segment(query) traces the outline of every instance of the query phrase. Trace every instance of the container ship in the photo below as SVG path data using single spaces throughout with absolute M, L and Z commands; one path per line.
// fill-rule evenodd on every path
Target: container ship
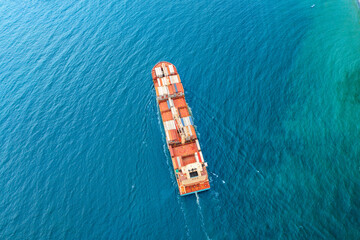
M 192 113 L 185 100 L 184 89 L 179 75 L 175 66 L 168 62 L 159 62 L 152 68 L 152 77 L 156 93 L 157 100 L 165 132 L 167 145 L 170 153 L 175 174 L 180 194 L 182 196 L 210 189 L 207 170 L 207 164 L 204 159 L 193 123 Z

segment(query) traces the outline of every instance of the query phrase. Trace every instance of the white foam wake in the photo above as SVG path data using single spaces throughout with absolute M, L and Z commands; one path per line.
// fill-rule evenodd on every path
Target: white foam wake
M 206 231 L 204 222 L 204 218 L 202 213 L 202 209 L 201 207 L 199 198 L 198 193 L 195 193 L 196 198 L 196 202 L 199 208 L 199 212 L 201 223 L 201 227 L 203 231 L 204 232 L 207 239 L 210 239 Z

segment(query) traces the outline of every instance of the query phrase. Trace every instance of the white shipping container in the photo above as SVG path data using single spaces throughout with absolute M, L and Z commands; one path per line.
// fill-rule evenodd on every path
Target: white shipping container
M 160 87 L 158 87 L 159 96 L 160 96 L 164 95 L 163 88 L 161 85 Z
M 170 108 L 175 106 L 174 105 L 174 104 L 172 99 L 170 98 L 169 97 L 169 102 Z
M 191 136 L 193 135 L 192 131 L 190 127 L 191 126 L 187 126 L 187 127 L 189 131 Z
M 155 68 L 156 76 L 159 77 L 163 77 L 163 73 L 160 67 L 156 67 L 158 68 Z
M 177 157 L 177 161 L 179 169 L 181 166 L 180 157 Z
M 168 66 L 171 74 L 174 74 L 175 73 L 173 65 L 170 65 Z
M 164 122 L 165 131 L 166 129 L 167 131 L 176 129 L 175 122 L 174 120 L 171 120 Z
M 169 90 L 167 86 L 161 86 L 159 87 L 158 88 L 159 96 L 165 95 L 169 95 Z
M 199 143 L 198 139 L 197 141 L 196 139 L 196 144 L 199 152 L 201 149 Z
M 170 83 L 169 78 L 168 77 L 164 77 L 160 80 L 162 80 L 163 85 L 169 85 Z
M 172 130 L 175 130 L 176 129 L 175 122 L 176 121 L 172 120 L 170 122 Z
M 164 86 L 168 85 L 166 83 L 166 78 L 164 77 L 162 78 L 161 79 L 162 85 Z
M 177 114 L 177 111 L 175 107 L 172 107 L 171 110 L 173 117 Z
M 160 86 L 159 85 L 158 90 L 159 96 L 163 95 L 162 92 L 162 87 Z
M 185 122 L 186 126 L 192 125 L 191 124 L 190 117 L 186 117 L 185 119 L 186 123 Z
M 171 84 L 178 83 L 179 83 L 179 79 L 177 75 L 173 76 L 170 76 L 170 80 Z
M 199 160 L 197 152 L 195 153 L 194 154 L 196 161 L 197 162 L 199 163 Z
M 189 115 L 188 117 L 186 117 L 182 118 L 184 125 L 184 126 L 188 126 L 192 125 L 191 122 Z
M 166 65 L 163 69 L 164 75 L 167 76 L 169 75 L 167 70 Z
M 157 78 L 158 86 L 161 86 L 161 83 L 159 78 Z

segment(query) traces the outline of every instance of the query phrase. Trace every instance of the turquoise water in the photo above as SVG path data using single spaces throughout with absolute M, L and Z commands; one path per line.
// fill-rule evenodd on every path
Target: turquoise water
M 257 1 L 136 1 L 36 1 L 2 1 L 0 5 L 0 239 L 360 239 L 360 233 L 360 71 L 360 11 L 355 1 L 336 0 L 324 1 Z M 170 61 L 178 68 L 193 115 L 205 158 L 209 165 L 211 190 L 186 197 L 179 196 L 156 103 L 150 72 L 154 64 L 162 60 Z

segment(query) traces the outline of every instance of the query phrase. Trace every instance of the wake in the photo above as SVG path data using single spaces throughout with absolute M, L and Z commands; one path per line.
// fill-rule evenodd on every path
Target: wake
M 204 232 L 207 239 L 210 239 L 206 231 L 204 222 L 204 218 L 202 213 L 202 209 L 201 207 L 199 198 L 198 193 L 195 193 L 196 197 L 196 202 L 199 209 L 199 213 L 201 222 L 201 227 L 203 231 Z

